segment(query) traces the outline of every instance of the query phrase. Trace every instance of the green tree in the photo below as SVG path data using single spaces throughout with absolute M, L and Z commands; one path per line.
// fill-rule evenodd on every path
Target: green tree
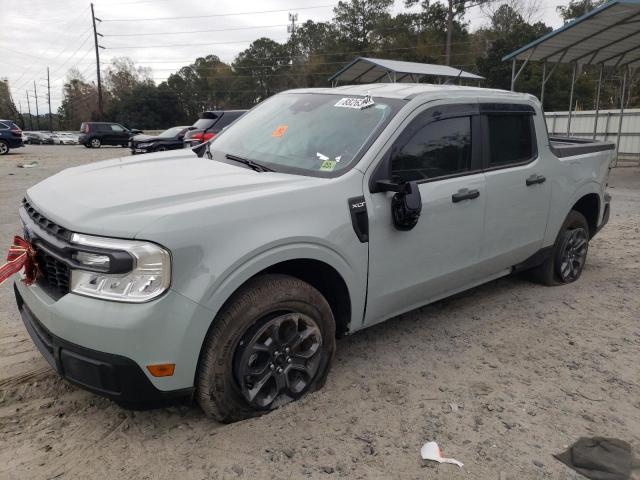
M 382 22 L 390 17 L 389 10 L 393 4 L 393 0 L 353 0 L 349 1 L 339 1 L 337 6 L 334 9 L 334 23 L 342 42 L 347 49 L 357 51 L 367 50 L 375 44 L 375 30 Z
M 67 74 L 66 82 L 63 86 L 63 98 L 62 103 L 57 112 L 61 118 L 61 125 L 67 129 L 79 129 L 81 123 L 85 121 L 89 121 L 97 119 L 98 105 L 98 97 L 97 86 L 93 83 L 88 83 L 80 73 L 77 68 L 72 68 Z
M 247 106 L 253 105 L 280 91 L 288 89 L 292 82 L 290 75 L 290 53 L 287 49 L 286 45 L 280 44 L 268 38 L 260 38 L 252 43 L 249 47 L 238 55 L 233 63 L 233 67 L 236 76 L 235 89 L 237 90 L 235 98 L 238 103 Z
M 9 84 L 7 79 L 0 79 L 0 118 L 13 120 L 18 122 L 18 117 L 19 115 L 10 93 Z
M 607 0 L 571 0 L 567 6 L 558 6 L 557 10 L 565 23 L 567 23 L 573 20 L 606 3 Z

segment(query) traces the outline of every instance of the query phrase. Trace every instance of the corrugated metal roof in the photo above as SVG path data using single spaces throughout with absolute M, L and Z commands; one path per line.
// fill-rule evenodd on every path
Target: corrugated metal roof
M 520 60 L 545 61 L 556 63 L 603 64 L 607 66 L 640 66 L 640 0 L 612 0 L 554 31 L 547 34 L 504 57 L 503 60 Z
M 395 82 L 402 82 L 406 83 L 415 82 L 422 76 L 430 76 L 479 80 L 483 77 L 448 66 L 441 65 L 371 58 L 359 57 L 330 77 L 329 81 L 355 82 L 360 83 L 393 82 L 395 73 Z

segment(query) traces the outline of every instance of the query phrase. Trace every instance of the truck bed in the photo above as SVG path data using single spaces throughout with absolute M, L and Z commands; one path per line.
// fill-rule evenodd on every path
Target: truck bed
M 607 142 L 577 137 L 570 137 L 550 136 L 549 139 L 551 149 L 556 156 L 560 158 L 581 155 L 589 153 L 616 149 L 615 148 L 615 144 L 611 142 Z

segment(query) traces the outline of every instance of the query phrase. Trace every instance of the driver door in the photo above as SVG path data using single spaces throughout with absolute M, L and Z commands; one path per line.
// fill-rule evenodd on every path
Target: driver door
M 371 189 L 378 179 L 391 176 L 394 182 L 416 181 L 423 206 L 417 225 L 408 231 L 399 230 L 392 219 L 392 192 L 371 193 L 367 201 L 369 215 L 369 276 L 365 325 L 370 325 L 454 293 L 474 284 L 478 280 L 480 273 L 477 267 L 483 234 L 483 223 L 486 198 L 485 176 L 481 169 L 481 152 L 480 119 L 476 104 L 434 106 L 417 112 L 405 122 L 405 127 L 375 170 L 369 183 Z

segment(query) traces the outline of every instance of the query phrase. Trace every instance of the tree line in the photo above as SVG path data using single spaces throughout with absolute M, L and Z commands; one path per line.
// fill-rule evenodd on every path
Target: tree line
M 138 66 L 127 57 L 113 59 L 104 74 L 104 120 L 115 121 L 137 128 L 157 129 L 194 122 L 200 112 L 213 109 L 240 109 L 249 108 L 275 93 L 291 88 L 329 86 L 328 77 L 358 56 L 441 64 L 448 58 L 451 65 L 484 76 L 483 87 L 510 89 L 511 63 L 501 61 L 503 56 L 551 31 L 551 27 L 538 20 L 541 5 L 534 0 L 510 0 L 494 8 L 492 0 L 483 0 L 481 8 L 489 24 L 472 32 L 465 14 L 470 5 L 467 0 L 448 0 L 444 3 L 427 0 L 405 0 L 405 7 L 419 7 L 410 11 L 392 15 L 393 0 L 349 0 L 337 2 L 332 21 L 322 22 L 306 21 L 297 27 L 286 43 L 279 43 L 267 38 L 258 38 L 230 63 L 223 62 L 213 52 L 197 58 L 192 64 L 181 68 L 159 84 L 153 82 L 151 69 Z M 61 128 L 76 130 L 82 121 L 101 119 L 97 110 L 97 84 L 85 80 L 77 69 L 71 69 L 63 88 L 63 101 L 56 117 Z M 548 111 L 567 110 L 572 66 L 560 64 L 547 84 L 544 109 Z M 576 109 L 594 109 L 598 66 L 579 68 L 574 96 Z M 608 68 L 605 72 L 600 108 L 620 108 L 621 73 Z M 531 62 L 518 79 L 515 90 L 539 96 L 543 65 Z M 573 0 L 565 7 L 558 8 L 558 13 L 566 23 L 595 7 L 603 0 Z M 639 95 L 630 95 L 625 101 L 627 107 L 640 106 Z M 450 57 L 446 56 L 449 19 L 451 28 Z M 636 78 L 631 91 L 638 91 Z

